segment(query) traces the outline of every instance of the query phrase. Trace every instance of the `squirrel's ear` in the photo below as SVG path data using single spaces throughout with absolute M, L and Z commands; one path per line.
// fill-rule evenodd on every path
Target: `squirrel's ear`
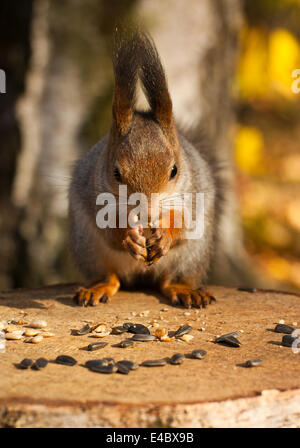
M 130 129 L 134 110 L 135 96 L 138 71 L 138 54 L 137 47 L 138 43 L 134 34 L 129 35 L 117 28 L 115 35 L 113 58 L 113 64 L 115 80 L 115 85 L 112 112 L 113 110 L 113 124 L 118 134 L 122 136 L 127 134 Z
M 147 98 L 152 111 L 165 134 L 170 138 L 174 133 L 175 129 L 172 110 L 172 101 L 168 89 L 166 77 L 155 45 L 150 36 L 144 33 L 139 33 L 141 66 L 141 80 L 145 94 Z

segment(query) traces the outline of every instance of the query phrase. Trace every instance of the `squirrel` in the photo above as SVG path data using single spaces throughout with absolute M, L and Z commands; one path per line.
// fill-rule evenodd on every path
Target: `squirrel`
M 148 34 L 136 29 L 131 35 L 116 31 L 113 59 L 114 78 L 115 82 L 112 109 L 112 121 L 109 133 L 75 164 L 69 191 L 69 228 L 71 252 L 78 267 L 90 285 L 78 287 L 73 298 L 80 306 L 95 305 L 108 302 L 119 290 L 120 286 L 135 287 L 140 284 L 154 287 L 175 306 L 194 307 L 204 307 L 216 300 L 214 296 L 202 286 L 210 269 L 218 232 L 218 219 L 220 198 L 217 171 L 211 157 L 207 157 L 206 145 L 195 146 L 186 139 L 175 124 L 171 99 L 164 70 L 154 43 Z M 119 185 L 125 185 L 129 194 L 142 193 L 149 201 L 148 209 L 155 214 L 156 226 L 148 219 L 149 229 L 143 224 L 99 228 L 96 222 L 98 194 L 107 192 L 114 195 L 119 204 L 121 200 L 119 193 Z M 204 192 L 204 235 L 197 239 L 186 238 L 186 231 L 184 211 L 178 211 L 168 200 L 181 197 L 188 192 Z M 135 107 L 135 97 L 138 80 L 140 82 L 150 107 L 149 111 L 138 111 Z M 161 201 L 150 201 L 152 193 L 160 193 Z M 179 213 L 184 223 L 181 227 L 174 224 Z M 169 222 L 165 217 L 169 212 Z

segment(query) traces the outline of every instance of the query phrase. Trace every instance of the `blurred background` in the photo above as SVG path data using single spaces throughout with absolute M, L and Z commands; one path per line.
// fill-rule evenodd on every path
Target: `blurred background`
M 223 238 L 216 268 L 219 283 L 237 285 L 244 283 L 300 291 L 300 94 L 292 92 L 292 72 L 300 67 L 300 0 L 163 0 L 64 0 L 2 0 L 0 6 L 0 68 L 6 72 L 6 93 L 0 93 L 0 289 L 30 287 L 59 282 L 78 281 L 80 277 L 74 268 L 68 252 L 67 221 L 67 192 L 72 166 L 78 157 L 92 146 L 109 130 L 113 84 L 113 77 L 110 57 L 113 32 L 117 22 L 130 20 L 143 24 L 152 34 L 166 70 L 176 118 L 186 128 L 196 133 L 203 129 L 212 141 L 217 155 L 224 167 L 223 177 L 228 181 L 230 199 L 223 218 Z

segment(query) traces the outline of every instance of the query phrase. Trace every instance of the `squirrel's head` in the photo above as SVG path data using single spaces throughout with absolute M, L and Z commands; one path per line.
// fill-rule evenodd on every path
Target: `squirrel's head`
M 174 136 L 171 140 L 163 131 L 151 112 L 147 113 L 141 113 L 135 112 L 132 118 L 130 129 L 126 135 L 122 138 L 115 136 L 109 141 L 108 177 L 110 185 L 116 193 L 120 184 L 127 186 L 128 194 L 137 193 L 143 193 L 148 197 L 153 193 L 160 193 L 171 194 L 174 189 L 180 170 L 181 163 L 177 140 Z
M 112 112 L 113 119 L 109 137 L 108 154 L 107 178 L 111 191 L 116 194 L 120 184 L 126 185 L 129 193 L 142 193 L 149 197 L 151 193 L 157 193 L 169 195 L 173 192 L 180 173 L 181 164 L 179 146 L 172 110 L 172 103 L 168 90 L 166 78 L 156 49 L 150 37 L 136 30 L 130 37 L 116 33 L 115 49 L 113 61 L 115 78 L 115 85 Z M 139 78 L 150 107 L 150 112 L 136 112 L 135 107 L 135 99 L 136 85 Z

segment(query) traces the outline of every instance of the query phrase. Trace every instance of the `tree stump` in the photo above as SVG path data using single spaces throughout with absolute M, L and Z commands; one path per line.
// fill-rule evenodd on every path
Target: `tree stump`
M 0 321 L 22 318 L 28 322 L 44 318 L 55 335 L 35 345 L 22 341 L 6 341 L 4 349 L 0 356 L 1 378 L 0 403 L 0 426 L 7 427 L 300 427 L 300 354 L 293 353 L 291 348 L 281 346 L 282 334 L 271 331 L 281 319 L 297 328 L 300 312 L 300 299 L 295 295 L 276 292 L 243 292 L 232 288 L 210 287 L 218 301 L 205 309 L 173 308 L 156 292 L 132 292 L 122 291 L 109 303 L 94 307 L 80 308 L 73 303 L 72 297 L 76 284 L 50 286 L 29 290 L 17 290 L 1 293 L 0 304 Z M 81 328 L 86 322 L 106 324 L 111 327 L 130 321 L 147 324 L 154 319 L 167 330 L 176 330 L 181 324 L 191 324 L 193 338 L 189 343 L 178 340 L 167 342 L 135 342 L 133 346 L 123 349 L 112 346 L 131 335 L 109 335 L 102 339 L 93 338 L 90 334 L 79 336 L 71 335 L 71 329 Z M 112 357 L 116 360 L 128 359 L 141 364 L 144 360 L 169 357 L 175 353 L 189 354 L 195 349 L 205 349 L 208 355 L 202 360 L 186 358 L 183 364 L 149 368 L 141 366 L 127 375 L 116 374 L 106 375 L 87 370 L 83 365 L 89 359 Z M 60 354 L 72 355 L 79 362 L 71 367 L 50 363 L 41 371 L 17 369 L 16 365 L 24 358 L 46 357 L 51 362 Z M 241 346 L 237 348 L 214 344 L 215 336 L 238 330 Z M 109 342 L 105 348 L 94 352 L 83 350 L 88 344 L 101 341 Z M 244 368 L 243 362 L 258 357 L 263 361 L 260 367 Z

